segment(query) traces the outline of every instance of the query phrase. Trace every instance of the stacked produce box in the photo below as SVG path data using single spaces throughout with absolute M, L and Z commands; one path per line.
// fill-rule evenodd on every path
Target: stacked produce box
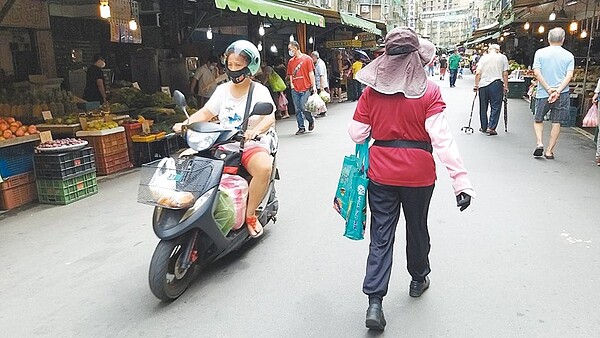
M 98 192 L 95 161 L 92 147 L 87 146 L 81 149 L 61 152 L 50 152 L 36 153 L 34 156 L 35 172 L 37 177 L 37 191 L 40 203 L 51 204 L 69 204 Z
M 24 205 L 33 201 L 37 198 L 35 178 L 34 173 L 32 171 L 21 174 L 15 175 L 4 179 L 4 183 L 0 183 L 0 210 L 9 210 Z
M 109 129 L 86 131 L 81 131 L 77 132 L 77 136 L 82 138 L 89 142 L 94 151 L 96 166 L 98 175 L 109 175 L 120 171 L 132 167 L 129 157 L 128 146 L 124 127 L 117 127 Z

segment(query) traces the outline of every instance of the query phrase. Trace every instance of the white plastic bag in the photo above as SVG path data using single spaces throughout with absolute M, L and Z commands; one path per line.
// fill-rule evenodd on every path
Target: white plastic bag
M 597 127 L 598 123 L 598 109 L 597 104 L 592 104 L 583 120 L 583 127 Z
M 322 113 L 327 111 L 326 105 L 325 103 L 317 93 L 313 93 L 309 98 L 305 106 L 305 108 L 308 112 L 316 114 Z
M 195 201 L 195 197 L 192 193 L 183 191 L 177 191 L 177 182 L 173 176 L 176 176 L 176 168 L 175 159 L 171 158 L 163 158 L 159 163 L 154 173 L 148 186 L 156 203 L 167 208 L 178 209 L 188 208 L 192 206 Z

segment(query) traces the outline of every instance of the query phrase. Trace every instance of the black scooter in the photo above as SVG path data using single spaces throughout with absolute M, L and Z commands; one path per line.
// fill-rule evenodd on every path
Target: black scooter
M 252 239 L 245 224 L 237 230 L 232 230 L 226 234 L 222 232 L 213 214 L 219 202 L 218 195 L 220 181 L 226 167 L 239 167 L 239 174 L 248 181 L 252 179 L 239 163 L 240 156 L 243 149 L 243 141 L 244 130 L 235 130 L 223 129 L 215 123 L 202 122 L 184 126 L 183 135 L 194 154 L 187 154 L 190 150 L 183 152 L 184 156 L 171 160 L 175 167 L 160 167 L 154 162 L 143 167 L 138 202 L 155 205 L 152 221 L 154 232 L 161 239 L 154 252 L 149 269 L 149 282 L 152 293 L 163 301 L 170 301 L 180 297 L 190 284 L 196 269 L 206 266 L 215 261 L 238 249 L 245 243 Z M 161 175 L 174 184 L 170 187 L 174 194 L 191 194 L 196 198 L 192 206 L 181 208 L 170 208 L 162 206 L 152 196 L 156 191 L 151 180 Z M 275 159 L 273 163 L 272 175 L 267 192 L 257 211 L 257 217 L 263 226 L 271 221 L 275 222 L 278 206 L 274 182 L 279 176 Z M 273 110 L 273 104 L 266 102 L 257 102 L 248 117 L 256 115 L 270 115 Z M 241 141 L 241 151 L 236 154 L 224 153 L 219 145 Z M 177 90 L 174 95 L 175 102 L 187 114 L 185 97 Z M 271 154 L 276 157 L 276 144 Z

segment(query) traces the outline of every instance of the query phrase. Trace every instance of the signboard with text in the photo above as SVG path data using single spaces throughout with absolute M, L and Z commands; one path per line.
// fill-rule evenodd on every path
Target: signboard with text
M 328 48 L 358 48 L 362 47 L 362 41 L 353 39 L 349 40 L 345 40 L 327 41 L 325 43 L 325 47 Z

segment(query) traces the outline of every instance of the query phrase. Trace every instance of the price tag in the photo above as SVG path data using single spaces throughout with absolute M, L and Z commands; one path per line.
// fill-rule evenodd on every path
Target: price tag
M 140 86 L 139 86 L 138 82 L 133 82 L 132 85 L 132 87 L 136 89 L 141 90 Z
M 52 120 L 53 118 L 51 111 L 42 111 L 42 116 L 44 120 Z
M 51 131 L 44 131 L 39 133 L 40 138 L 40 142 L 42 143 L 50 141 L 54 140 L 53 139 Z
M 87 118 L 85 117 L 80 117 L 79 120 L 82 130 L 87 130 Z

